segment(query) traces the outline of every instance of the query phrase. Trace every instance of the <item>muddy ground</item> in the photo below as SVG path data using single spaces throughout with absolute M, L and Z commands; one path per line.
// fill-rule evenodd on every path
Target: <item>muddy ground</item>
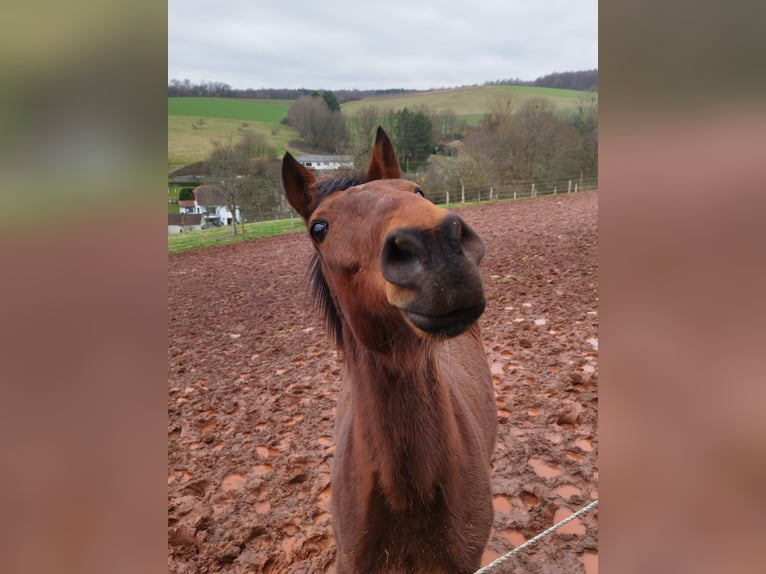
M 338 358 L 308 297 L 305 269 L 312 248 L 302 232 L 169 256 L 168 441 L 168 539 L 170 573 L 225 572 L 332 572 L 335 557 L 329 509 L 333 416 L 340 375 Z M 484 564 L 520 544 L 598 497 L 597 426 L 598 321 L 597 192 L 579 193 L 472 206 L 458 210 L 483 238 L 488 249 L 482 267 L 489 305 L 480 322 L 497 395 L 499 430 L 493 465 L 495 521 Z M 502 573 L 597 573 L 597 511 L 591 511 L 506 563 Z

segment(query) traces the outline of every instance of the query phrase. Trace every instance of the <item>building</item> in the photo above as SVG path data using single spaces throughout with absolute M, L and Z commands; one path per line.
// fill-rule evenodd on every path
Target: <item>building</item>
M 351 156 L 331 155 L 305 155 L 296 157 L 296 161 L 314 171 L 353 169 L 353 159 Z
M 180 214 L 198 214 L 203 216 L 203 227 L 207 227 L 231 225 L 232 215 L 228 205 L 226 195 L 220 187 L 205 184 L 199 186 L 193 190 L 194 200 L 184 200 L 178 202 Z M 242 220 L 239 207 L 235 208 L 237 222 L 240 223 Z
M 182 213 L 174 214 L 168 213 L 168 234 L 174 234 L 202 229 L 203 223 L 203 214 L 190 214 Z

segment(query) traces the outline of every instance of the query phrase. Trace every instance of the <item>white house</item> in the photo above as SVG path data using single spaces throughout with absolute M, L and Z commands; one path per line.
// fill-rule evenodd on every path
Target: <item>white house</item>
M 227 205 L 226 196 L 222 189 L 218 187 L 206 184 L 197 187 L 193 190 L 194 200 L 187 200 L 179 201 L 179 212 L 182 214 L 202 214 L 204 217 L 204 227 L 231 225 L 232 214 Z M 237 223 L 241 223 L 242 219 L 239 207 L 235 208 Z
M 315 171 L 332 170 L 349 169 L 353 169 L 353 159 L 351 156 L 329 155 L 304 155 L 295 158 L 299 163 Z

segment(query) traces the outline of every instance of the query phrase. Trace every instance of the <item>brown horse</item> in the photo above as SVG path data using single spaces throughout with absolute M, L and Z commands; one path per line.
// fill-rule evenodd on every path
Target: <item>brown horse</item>
M 318 179 L 286 152 L 281 171 L 288 201 L 305 220 L 316 253 L 313 263 L 313 293 L 344 356 L 346 382 L 337 407 L 335 451 L 332 478 L 332 517 L 337 542 L 337 573 L 472 573 L 478 568 L 494 520 L 489 467 L 496 434 L 496 408 L 491 378 L 476 321 L 486 307 L 479 264 L 485 250 L 481 239 L 458 215 L 431 204 L 416 183 L 403 180 L 393 146 L 384 131 L 379 127 L 366 179 Z

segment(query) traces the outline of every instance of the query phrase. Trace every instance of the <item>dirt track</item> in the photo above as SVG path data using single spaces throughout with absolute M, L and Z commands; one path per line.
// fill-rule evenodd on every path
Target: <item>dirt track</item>
M 341 367 L 316 312 L 310 307 L 305 269 L 312 248 L 303 232 L 169 256 L 168 439 L 168 538 L 170 573 L 224 572 L 331 572 L 334 561 L 329 505 L 334 407 Z M 499 431 L 494 460 L 495 525 L 483 562 L 487 563 L 598 497 L 597 426 L 598 321 L 597 192 L 580 193 L 465 207 L 459 212 L 483 238 L 488 249 L 482 267 L 489 306 L 480 321 L 497 396 Z M 521 573 L 597 573 L 597 512 L 589 512 L 516 557 L 502 571 Z

